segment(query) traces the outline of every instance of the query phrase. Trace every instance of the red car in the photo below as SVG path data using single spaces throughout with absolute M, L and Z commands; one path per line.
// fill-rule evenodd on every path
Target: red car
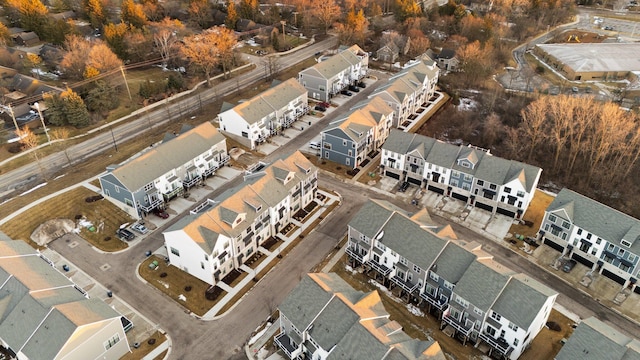
M 169 216 L 169 214 L 165 211 L 161 209 L 154 209 L 153 213 L 157 216 L 163 219 L 167 219 Z
M 317 104 L 325 108 L 326 109 L 328 109 L 331 105 L 330 103 L 326 102 L 321 102 Z

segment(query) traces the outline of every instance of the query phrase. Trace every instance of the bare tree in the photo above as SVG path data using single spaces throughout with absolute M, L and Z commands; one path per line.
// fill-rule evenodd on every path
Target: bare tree
M 19 128 L 15 130 L 16 134 L 20 140 L 21 144 L 26 148 L 30 150 L 36 161 L 43 177 L 46 181 L 46 175 L 42 166 L 37 149 L 39 144 L 37 136 L 33 132 L 30 128 L 25 125 L 22 129 Z
M 159 48 L 161 57 L 163 61 L 163 65 L 165 68 L 175 46 L 178 41 L 178 32 L 184 29 L 184 25 L 178 20 L 172 20 L 169 18 L 164 18 L 164 19 L 156 23 L 151 24 L 154 45 Z
M 485 119 L 483 123 L 482 129 L 483 139 L 487 147 L 493 146 L 498 139 L 501 138 L 504 131 L 504 127 L 500 118 L 496 113 L 492 112 Z
M 265 67 L 265 72 L 266 80 L 268 81 L 272 80 L 281 69 L 282 67 L 281 60 L 279 56 L 268 56 L 263 58 L 262 62 Z
M 540 143 L 545 140 L 546 134 L 544 131 L 544 126 L 547 119 L 546 112 L 546 105 L 540 100 L 532 102 L 530 105 L 521 112 L 522 120 L 520 127 L 523 134 L 528 141 L 529 147 L 529 151 L 527 156 L 527 160 L 530 161 L 534 152 Z
M 52 129 L 50 133 L 52 140 L 57 140 L 58 146 L 62 148 L 68 162 L 69 166 L 71 166 L 72 162 L 68 153 L 68 146 L 64 143 L 69 137 L 70 133 L 68 129 L 63 127 L 57 127 Z

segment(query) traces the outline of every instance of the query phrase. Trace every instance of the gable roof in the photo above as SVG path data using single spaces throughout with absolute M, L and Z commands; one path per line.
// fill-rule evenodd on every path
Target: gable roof
M 454 288 L 453 292 L 486 313 L 502 292 L 510 277 L 515 272 L 490 259 L 479 260 L 472 263 Z
M 220 143 L 227 140 L 209 121 L 175 136 L 168 137 L 159 145 L 149 149 L 138 157 L 132 158 L 110 171 L 129 191 L 136 191 L 175 168 L 181 166 Z
M 247 123 L 252 124 L 257 122 L 266 117 L 287 106 L 290 102 L 303 95 L 307 94 L 307 90 L 293 78 L 286 81 L 268 89 L 248 100 L 237 105 L 231 109 L 243 118 Z
M 301 71 L 300 74 L 308 74 L 312 76 L 317 76 L 326 79 L 330 79 L 340 73 L 361 62 L 361 60 L 358 54 L 364 54 L 364 51 L 356 45 L 354 45 L 340 52 L 326 60 L 322 61 L 315 65 Z
M 561 349 L 554 359 L 559 360 L 572 360 L 576 359 L 587 360 L 599 360 L 603 359 L 614 360 L 625 360 L 640 359 L 640 341 L 628 337 L 594 317 L 590 317 L 582 321 L 576 328 L 571 336 Z
M 326 133 L 330 133 L 337 136 L 344 135 L 343 138 L 348 138 L 355 142 L 359 141 L 370 130 L 377 127 L 383 119 L 387 118 L 392 115 L 393 111 L 381 98 L 375 97 L 365 105 L 361 107 L 355 107 L 340 119 L 329 124 L 325 128 L 322 132 Z
M 250 224 L 261 214 L 284 199 L 292 188 L 312 176 L 316 168 L 304 155 L 297 151 L 287 158 L 276 160 L 255 177 L 251 178 L 247 182 L 229 190 L 216 199 L 214 206 L 201 213 L 188 215 L 168 228 L 164 232 L 182 231 L 208 254 L 213 253 L 221 234 L 231 239 L 239 236 L 247 228 L 240 222 L 236 226 L 232 226 L 235 221 L 240 216 L 244 218 L 244 222 Z M 284 183 L 282 176 L 283 172 L 286 176 L 292 176 L 290 182 Z
M 499 185 L 504 185 L 515 180 L 521 183 L 524 189 L 528 192 L 533 191 L 537 179 L 542 171 L 541 168 L 527 164 L 494 156 L 487 152 L 470 147 L 450 144 L 423 135 L 407 133 L 393 128 L 381 149 L 401 154 L 408 154 L 416 150 L 427 162 L 447 168 L 461 171 L 473 175 L 479 179 Z M 473 169 L 460 166 L 457 162 L 458 158 L 477 162 Z
M 476 255 L 454 242 L 449 242 L 436 260 L 435 266 L 432 270 L 440 277 L 452 284 L 456 284 L 464 274 L 472 263 L 476 260 Z
M 519 327 L 525 329 L 529 329 L 538 312 L 542 309 L 545 303 L 549 298 L 557 296 L 556 292 L 535 280 L 523 274 L 515 274 L 509 281 L 491 309 L 507 319 Z
M 112 319 L 119 319 L 120 315 L 105 303 L 97 299 L 87 299 L 68 278 L 59 272 L 43 259 L 32 248 L 17 244 L 22 241 L 14 241 L 4 236 L 0 236 L 0 248 L 9 252 L 0 251 L 0 338 L 15 352 L 21 351 L 30 359 L 53 359 L 64 346 L 71 341 L 74 334 L 79 327 Z
M 431 359 L 445 360 L 445 357 L 436 341 L 416 341 L 405 334 L 399 324 L 390 320 L 377 291 L 366 293 L 355 290 L 336 274 L 332 273 L 307 274 L 282 303 L 279 308 L 281 315 L 286 317 L 301 332 L 307 330 L 311 338 L 326 351 L 332 350 L 327 359 L 371 360 L 376 359 L 422 360 Z
M 548 207 L 546 211 L 570 221 L 571 223 L 610 242 L 620 245 L 623 239 L 631 244 L 630 249 L 637 254 L 640 253 L 640 220 L 637 219 L 571 190 L 564 188 L 558 194 Z
M 433 79 L 437 78 L 439 70 L 434 61 L 427 57 L 419 60 L 413 65 L 406 68 L 391 77 L 388 84 L 380 87 L 374 90 L 373 94 L 369 96 L 370 98 L 382 93 L 386 93 L 396 101 L 402 103 L 406 97 L 420 90 L 424 84 Z

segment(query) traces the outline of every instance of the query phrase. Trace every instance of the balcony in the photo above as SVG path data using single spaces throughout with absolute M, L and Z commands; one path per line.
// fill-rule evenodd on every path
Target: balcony
M 190 175 L 189 178 L 184 179 L 183 182 L 183 186 L 190 188 L 198 184 L 202 179 L 200 176 L 194 175 Z
M 347 255 L 356 260 L 361 264 L 363 264 L 363 259 L 362 255 L 359 254 L 357 250 L 356 250 L 351 247 L 347 247 L 346 250 Z
M 412 283 L 401 278 L 395 275 L 391 278 L 391 279 L 393 283 L 394 283 L 410 294 L 411 294 L 416 290 L 418 289 L 418 284 L 412 284 Z
M 391 271 L 391 269 L 383 265 L 378 263 L 374 260 L 372 260 L 368 262 L 368 266 L 369 265 L 380 274 L 384 276 L 387 276 Z
M 513 348 L 508 344 L 504 338 L 495 338 L 483 331 L 480 335 L 480 338 L 486 342 L 496 350 L 502 355 L 507 356 L 513 351 Z
M 473 328 L 473 326 L 468 327 L 468 328 L 459 323 L 459 321 L 451 316 L 448 316 L 444 317 L 444 320 L 447 324 L 452 326 L 455 330 L 459 332 L 465 336 L 469 336 Z
M 425 300 L 430 304 L 436 307 L 437 309 L 442 310 L 447 306 L 448 302 L 441 297 L 437 297 L 438 294 L 437 291 L 435 296 L 425 291 L 420 293 L 420 297 Z
M 299 347 L 291 345 L 291 340 L 286 333 L 281 333 L 275 337 L 274 341 L 278 347 L 282 350 L 289 359 L 300 359 L 300 356 L 292 357 L 293 354 Z
M 179 186 L 174 189 L 167 192 L 163 194 L 165 201 L 167 201 L 183 193 L 184 192 L 184 188 L 181 186 Z
M 163 200 L 161 198 L 149 199 L 148 197 L 149 204 L 144 205 L 140 205 L 140 209 L 147 213 L 149 213 L 162 204 L 163 204 Z

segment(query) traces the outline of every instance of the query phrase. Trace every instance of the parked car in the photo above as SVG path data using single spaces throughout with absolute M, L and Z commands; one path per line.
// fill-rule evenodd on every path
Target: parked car
M 169 214 L 165 211 L 161 209 L 155 208 L 157 209 L 154 209 L 153 213 L 157 216 L 163 219 L 167 219 L 169 216 Z
M 357 86 L 364 89 L 365 87 L 366 89 L 366 84 L 362 81 L 361 81 L 357 83 Z
M 565 273 L 569 273 L 575 266 L 577 263 L 575 260 L 571 259 L 569 261 L 565 262 L 565 263 L 562 269 Z
M 133 225 L 132 224 L 131 229 L 141 234 L 145 234 L 149 231 L 148 230 L 145 225 L 144 225 L 141 223 L 137 223 Z
M 408 189 L 409 185 L 409 182 L 407 181 L 405 181 L 400 185 L 399 190 L 400 192 L 404 192 Z
M 615 29 L 611 26 L 605 26 L 604 29 L 605 30 L 611 31 Z
M 119 229 L 116 231 L 116 235 L 122 240 L 130 241 L 134 239 L 135 237 L 135 235 L 130 231 L 128 229 L 122 228 L 123 229 Z
M 348 88 L 349 90 L 353 92 L 357 93 L 361 90 L 356 86 L 354 85 L 350 85 Z
M 320 149 L 321 145 L 319 142 L 310 142 L 309 147 L 313 149 L 318 150 Z
M 327 109 L 324 107 L 320 105 L 316 105 L 314 108 L 316 111 L 325 112 Z
M 323 107 L 328 109 L 331 105 L 330 103 L 326 102 L 321 102 L 317 104 Z
M 343 95 L 350 96 L 354 95 L 349 91 L 347 90 L 342 90 L 340 93 Z

